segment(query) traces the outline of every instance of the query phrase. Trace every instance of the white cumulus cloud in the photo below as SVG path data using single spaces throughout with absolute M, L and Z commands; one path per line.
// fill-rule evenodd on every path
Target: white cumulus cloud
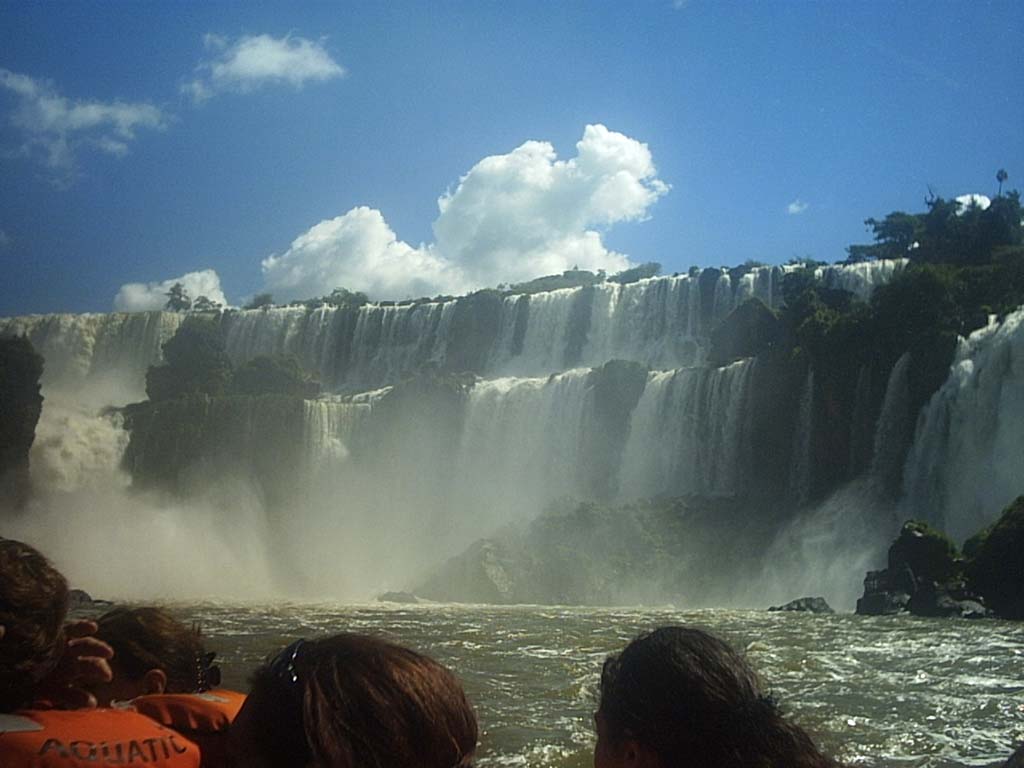
M 961 195 L 955 198 L 958 205 L 957 215 L 962 215 L 972 204 L 984 211 L 992 204 L 990 198 L 984 195 L 975 193 Z
M 326 295 L 338 286 L 361 291 L 380 298 L 432 295 L 450 284 L 461 288 L 460 277 L 452 272 L 452 267 L 428 248 L 415 248 L 397 239 L 379 211 L 366 207 L 357 207 L 338 217 L 322 221 L 295 239 L 285 253 L 263 259 L 262 267 L 267 287 L 279 301 Z
M 181 283 L 189 297 L 193 300 L 203 295 L 214 302 L 226 305 L 227 301 L 221 288 L 219 276 L 212 268 L 188 273 L 181 276 L 158 282 L 144 283 L 130 283 L 122 285 L 114 299 L 114 310 L 124 312 L 137 312 L 163 309 L 168 299 L 167 293 L 175 283 Z
M 787 213 L 791 215 L 798 215 L 803 213 L 808 209 L 808 204 L 798 199 L 796 199 L 788 204 L 787 209 Z
M 213 54 L 212 58 L 200 62 L 196 69 L 197 77 L 181 87 L 197 104 L 222 91 L 248 92 L 267 84 L 287 84 L 299 89 L 307 82 L 323 81 L 344 76 L 346 69 L 335 61 L 320 42 L 292 35 L 276 38 L 266 34 L 242 37 L 233 42 L 221 36 L 209 34 L 204 37 L 205 48 Z
M 166 123 L 165 117 L 158 107 L 142 102 L 73 100 L 59 94 L 52 83 L 0 68 L 0 88 L 15 95 L 16 105 L 9 119 L 24 139 L 17 154 L 40 161 L 69 180 L 75 169 L 77 152 L 84 149 L 94 149 L 118 156 L 126 154 L 139 129 L 162 129 Z
M 549 142 L 528 141 L 507 154 L 485 157 L 466 173 L 455 188 L 438 199 L 439 215 L 433 225 L 435 243 L 414 247 L 398 239 L 379 211 L 363 207 L 318 224 L 296 239 L 287 251 L 262 261 L 266 286 L 279 300 L 322 295 L 338 286 L 365 291 L 375 298 L 395 298 L 457 292 L 561 272 L 573 266 L 617 272 L 631 265 L 626 256 L 605 248 L 601 232 L 618 222 L 643 220 L 654 202 L 668 191 L 669 186 L 659 179 L 648 145 L 599 125 L 588 125 L 572 159 L 560 160 Z

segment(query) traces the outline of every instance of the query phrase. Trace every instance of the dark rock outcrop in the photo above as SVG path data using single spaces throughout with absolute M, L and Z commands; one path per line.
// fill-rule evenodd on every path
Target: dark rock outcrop
M 447 561 L 437 573 L 414 591 L 426 598 L 447 601 L 474 603 L 507 604 L 517 602 L 519 583 L 521 579 L 520 561 L 505 545 L 490 539 L 482 539 L 470 546 L 465 552 Z
M 931 617 L 986 618 L 991 614 L 980 601 L 967 591 L 963 583 L 938 584 L 929 580 L 923 580 L 908 601 L 907 610 L 914 615 Z
M 1000 617 L 1018 620 L 1024 619 L 1024 496 L 1020 496 L 1004 510 L 1003 514 L 995 524 L 972 539 L 965 546 L 968 556 L 967 572 L 969 584 L 984 598 L 986 604 Z
M 910 594 L 897 588 L 891 579 L 888 570 L 870 571 L 866 574 L 864 581 L 864 595 L 858 599 L 855 613 L 862 615 L 889 615 L 904 612 L 910 599 Z
M 821 597 L 802 597 L 789 602 L 781 606 L 771 606 L 768 610 L 772 612 L 806 612 L 820 614 L 832 614 L 834 612 L 825 599 Z
M 23 505 L 29 495 L 29 452 L 35 439 L 35 431 L 42 409 L 43 398 L 40 392 L 40 379 L 43 369 L 43 360 L 26 337 L 0 338 L 0 493 L 2 498 L 13 499 L 15 507 Z
M 436 570 L 430 578 L 410 591 L 432 600 L 459 602 L 609 605 L 625 603 L 715 605 L 727 600 L 737 579 L 755 579 L 760 566 L 757 558 L 771 522 L 752 521 L 745 515 L 750 509 L 733 501 L 688 498 L 643 502 L 617 507 L 567 501 L 555 503 L 527 526 L 506 529 L 495 538 L 479 540 Z
M 950 539 L 942 533 L 919 521 L 908 521 L 904 525 L 897 539 L 891 546 L 888 553 L 888 569 L 890 573 L 902 574 L 905 579 L 907 573 L 917 580 L 929 580 L 941 583 L 946 582 L 954 576 L 958 567 L 957 561 L 958 555 L 956 547 Z
M 620 360 L 613 360 L 600 367 L 592 369 L 587 380 L 593 399 L 594 420 L 586 422 L 581 442 L 586 448 L 586 455 L 579 468 L 581 487 L 588 489 L 594 498 L 603 499 L 614 497 L 618 490 L 618 474 L 624 449 L 629 433 L 631 416 L 646 386 L 648 369 L 639 363 Z
M 775 345 L 782 342 L 785 334 L 782 323 L 774 312 L 759 299 L 752 297 L 735 308 L 711 333 L 708 360 L 711 364 L 722 365 L 737 359 L 754 356 L 769 350 Z
M 920 616 L 936 617 L 983 618 L 990 614 L 981 598 L 973 592 L 962 576 L 962 562 L 955 546 L 944 534 L 919 521 L 907 521 L 888 551 L 888 568 L 880 571 L 871 571 L 866 574 L 864 595 L 857 601 L 856 613 L 866 615 L 886 615 L 905 612 Z

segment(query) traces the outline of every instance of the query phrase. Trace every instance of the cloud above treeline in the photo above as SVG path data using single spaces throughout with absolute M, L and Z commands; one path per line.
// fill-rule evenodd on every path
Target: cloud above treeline
M 40 162 L 54 172 L 57 179 L 66 181 L 75 174 L 78 152 L 93 150 L 116 156 L 125 156 L 140 129 L 163 129 L 166 124 L 166 117 L 159 108 L 146 102 L 104 101 L 84 99 L 71 99 L 60 94 L 52 83 L 0 68 L 0 88 L 16 96 L 16 105 L 9 117 L 10 124 L 20 133 L 23 142 L 14 154 Z
M 227 301 L 221 287 L 219 276 L 212 268 L 188 273 L 177 277 L 157 282 L 143 283 L 129 283 L 121 286 L 114 300 L 114 311 L 129 312 L 151 311 L 163 309 L 168 299 L 168 293 L 174 284 L 180 283 L 191 300 L 204 296 L 214 302 L 226 305 Z
M 196 77 L 182 86 L 182 90 L 197 103 L 203 102 L 222 92 L 250 92 L 266 85 L 283 84 L 299 88 L 309 82 L 320 82 L 345 76 L 346 70 L 331 57 L 322 42 L 291 35 L 276 38 L 266 34 L 241 37 L 234 41 L 220 35 L 208 34 L 204 38 L 204 44 L 211 57 L 200 62 L 196 68 Z
M 648 145 L 599 125 L 587 125 L 572 158 L 560 161 L 551 143 L 530 140 L 508 153 L 484 158 L 463 175 L 456 187 L 438 198 L 439 215 L 433 224 L 434 242 L 415 247 L 399 239 L 378 210 L 361 206 L 319 223 L 297 237 L 285 252 L 267 257 L 262 263 L 265 287 L 279 301 L 325 295 L 338 286 L 364 291 L 373 298 L 390 299 L 462 292 L 476 288 L 527 280 L 542 275 L 559 273 L 574 266 L 617 272 L 631 265 L 627 257 L 605 247 L 601 234 L 615 223 L 646 219 L 649 209 L 670 187 L 659 179 Z
M 805 212 L 808 208 L 808 204 L 798 199 L 796 199 L 787 205 L 787 213 L 790 215 L 799 215 Z

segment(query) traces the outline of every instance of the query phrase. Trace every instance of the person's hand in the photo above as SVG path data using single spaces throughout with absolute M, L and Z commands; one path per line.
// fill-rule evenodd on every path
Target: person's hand
M 91 708 L 96 706 L 96 699 L 88 690 L 89 686 L 110 681 L 113 675 L 109 661 L 114 655 L 113 649 L 106 643 L 92 636 L 99 629 L 94 621 L 80 620 L 68 623 L 65 627 L 66 646 L 57 666 L 38 686 L 36 698 L 47 701 L 51 706 L 68 709 Z

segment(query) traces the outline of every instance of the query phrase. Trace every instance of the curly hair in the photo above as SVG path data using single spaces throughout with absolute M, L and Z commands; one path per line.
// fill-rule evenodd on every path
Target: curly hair
M 0 538 L 0 623 L 5 629 L 0 646 L 0 712 L 12 711 L 29 703 L 36 685 L 59 661 L 64 646 L 63 625 L 68 608 L 69 594 L 66 579 L 45 557 L 32 547 L 19 541 Z
M 722 640 L 699 629 L 670 626 L 639 636 L 619 654 L 608 657 L 601 674 L 599 711 L 613 744 L 631 738 L 651 749 L 665 766 L 688 765 L 713 765 L 720 768 L 833 768 L 839 764 L 818 751 L 810 737 L 800 728 L 783 717 L 773 699 L 763 693 L 759 679 L 743 657 Z

